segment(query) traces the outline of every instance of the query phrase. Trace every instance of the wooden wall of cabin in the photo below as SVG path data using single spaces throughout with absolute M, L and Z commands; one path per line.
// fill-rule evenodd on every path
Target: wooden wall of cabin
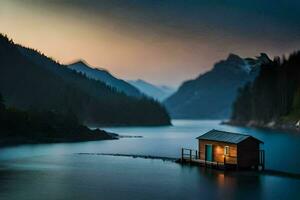
M 229 154 L 230 155 L 226 156 L 226 163 L 231 164 L 237 164 L 237 145 L 235 144 L 221 142 L 206 140 L 199 140 L 199 147 L 198 145 L 199 155 L 201 160 L 205 160 L 205 145 L 208 144 L 212 144 L 213 150 L 213 161 L 216 162 L 224 162 L 224 148 L 225 146 L 229 146 Z
M 256 140 L 252 138 L 249 138 L 245 140 L 238 144 L 238 167 L 241 168 L 248 168 L 252 166 L 257 166 L 259 163 L 259 142 Z

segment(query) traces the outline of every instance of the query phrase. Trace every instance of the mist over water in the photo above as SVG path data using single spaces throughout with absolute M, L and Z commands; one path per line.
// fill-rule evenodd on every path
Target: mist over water
M 104 128 L 106 130 L 118 133 L 122 135 L 143 136 L 143 138 L 124 138 L 119 140 L 88 142 L 65 144 L 28 145 L 1 149 L 0 154 L 0 199 L 38 199 L 42 195 L 44 199 L 116 199 L 120 196 L 124 199 L 171 199 L 193 199 L 199 196 L 212 199 L 220 198 L 229 199 L 241 198 L 246 199 L 283 199 L 299 197 L 298 189 L 300 185 L 300 179 L 292 177 L 244 172 L 226 172 L 196 167 L 184 166 L 168 161 L 136 158 L 80 154 L 77 153 L 116 153 L 176 157 L 180 157 L 180 147 L 197 148 L 196 137 L 214 128 L 223 130 L 250 134 L 264 141 L 264 148 L 266 152 L 266 168 L 270 169 L 296 173 L 300 173 L 297 167 L 300 163 L 294 160 L 293 152 L 299 152 L 300 135 L 219 125 L 220 121 L 204 121 L 174 120 L 174 126 L 162 127 L 134 127 Z
M 105 130 L 127 136 L 142 136 L 142 138 L 122 138 L 118 140 L 97 141 L 74 143 L 49 144 L 35 145 L 24 145 L 15 147 L 5 148 L 0 151 L 0 160 L 6 160 L 19 159 L 36 156 L 59 155 L 65 155 L 77 153 L 109 153 L 134 154 L 158 156 L 173 157 L 180 157 L 180 149 L 183 147 L 197 149 L 197 141 L 195 138 L 212 129 L 216 129 L 240 133 L 249 134 L 263 141 L 262 149 L 264 149 L 266 154 L 266 168 L 270 169 L 296 173 L 300 173 L 300 169 L 296 166 L 300 166 L 300 161 L 293 157 L 297 157 L 296 152 L 300 152 L 300 146 L 298 145 L 300 141 L 300 135 L 291 133 L 285 133 L 277 131 L 271 131 L 240 127 L 236 127 L 225 125 L 220 125 L 220 121 L 216 120 L 172 120 L 173 126 L 151 127 L 129 127 L 107 128 L 102 128 Z

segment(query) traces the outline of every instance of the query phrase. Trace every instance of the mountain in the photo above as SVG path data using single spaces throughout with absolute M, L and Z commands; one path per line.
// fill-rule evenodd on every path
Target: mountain
M 40 53 L 34 50 L 17 45 L 6 37 L 0 35 L 0 93 L 4 96 L 7 107 L 14 107 L 24 110 L 50 111 L 63 114 L 74 114 L 82 123 L 94 125 L 163 125 L 170 124 L 170 120 L 165 108 L 158 103 L 151 99 L 144 97 L 137 98 L 128 96 L 108 86 L 102 82 L 91 79 L 80 73 L 78 73 L 60 64 Z
M 260 73 L 253 82 L 252 84 L 248 84 L 240 89 L 239 93 L 233 105 L 233 111 L 230 122 L 232 124 L 252 126 L 267 128 L 283 129 L 288 130 L 299 131 L 300 107 L 300 60 L 300 50 L 290 55 L 287 60 L 284 56 L 281 60 L 279 57 L 275 57 L 273 61 L 261 65 Z
M 123 92 L 128 95 L 130 96 L 141 97 L 142 95 L 139 90 L 134 87 L 125 81 L 117 78 L 110 74 L 107 70 L 101 69 L 93 68 L 86 63 L 85 61 L 80 60 L 78 61 L 68 65 L 68 69 L 69 68 L 78 72 L 82 73 L 88 77 L 96 80 L 101 81 L 112 87 L 117 89 L 118 91 Z
M 138 79 L 139 80 L 129 80 L 128 82 L 135 87 L 148 96 L 153 98 L 159 101 L 162 101 L 168 97 L 173 93 L 176 91 L 172 88 L 167 86 L 157 86 L 142 80 Z
M 254 60 L 249 58 L 245 59 L 233 54 L 230 54 L 227 59 L 219 62 L 214 65 L 213 69 L 201 75 L 195 79 L 184 82 L 180 87 L 178 91 L 164 101 L 165 104 L 172 118 L 209 119 L 224 119 L 230 117 L 232 104 L 236 97 L 238 89 L 254 79 L 258 73 L 260 64 L 269 60 L 266 54 L 262 54 Z
M 165 85 L 158 85 L 160 86 L 156 86 L 165 93 L 165 97 L 164 95 L 161 101 L 165 100 L 167 98 L 173 94 L 174 92 L 175 94 L 176 89 L 172 87 Z

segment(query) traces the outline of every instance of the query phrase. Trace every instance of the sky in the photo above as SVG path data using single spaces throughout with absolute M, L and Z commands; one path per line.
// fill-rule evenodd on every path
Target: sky
M 67 64 L 79 59 L 83 59 L 93 66 L 107 69 L 113 74 L 123 79 L 143 79 L 152 83 L 168 85 L 176 87 L 186 80 L 194 78 L 211 69 L 214 63 L 227 57 L 229 53 L 234 53 L 244 57 L 253 57 L 264 51 L 271 57 L 290 53 L 300 49 L 300 0 L 172 0 L 18 0 L 0 0 L 0 32 L 8 35 L 17 43 L 36 49 L 57 60 L 61 63 Z

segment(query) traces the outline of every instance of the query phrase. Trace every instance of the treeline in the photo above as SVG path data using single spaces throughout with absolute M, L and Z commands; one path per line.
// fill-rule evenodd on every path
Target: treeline
M 233 113 L 231 119 L 232 123 L 245 124 L 251 122 L 257 122 L 255 123 L 265 124 L 270 122 L 287 121 L 294 123 L 300 119 L 300 50 L 288 56 L 287 60 L 284 56 L 283 58 L 275 57 L 273 61 L 266 63 L 261 66 L 260 73 L 252 84 L 248 84 L 239 91 L 239 94 L 233 106 Z
M 20 143 L 29 143 L 52 142 L 84 141 L 85 140 L 114 139 L 115 135 L 109 134 L 104 131 L 98 130 L 93 131 L 84 126 L 80 124 L 76 116 L 70 113 L 68 115 L 64 115 L 50 111 L 23 111 L 13 108 L 6 108 L 4 103 L 3 98 L 0 93 L 0 145 L 6 145 Z
M 23 110 L 49 111 L 65 115 L 72 112 L 78 119 L 82 123 L 97 125 L 165 125 L 170 124 L 170 118 L 164 107 L 154 100 L 144 97 L 137 98 L 128 96 L 108 86 L 102 82 L 89 79 L 82 74 L 75 72 L 34 50 L 23 47 L 15 44 L 5 36 L 0 35 L 0 92 L 5 96 L 6 104 L 10 107 L 14 107 Z

